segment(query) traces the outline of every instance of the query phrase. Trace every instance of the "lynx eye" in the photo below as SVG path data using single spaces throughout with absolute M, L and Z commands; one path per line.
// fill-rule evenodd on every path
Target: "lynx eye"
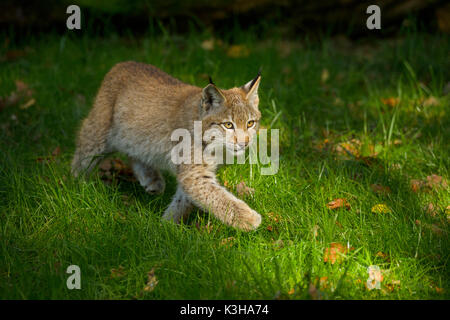
M 234 127 L 233 123 L 229 122 L 227 122 L 223 123 L 223 124 L 226 129 L 233 129 Z
M 254 126 L 255 122 L 254 120 L 250 120 L 249 122 L 248 120 L 247 127 L 248 128 L 250 128 Z

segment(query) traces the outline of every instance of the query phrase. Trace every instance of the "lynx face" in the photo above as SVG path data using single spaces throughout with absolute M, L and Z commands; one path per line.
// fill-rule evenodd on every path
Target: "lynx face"
M 259 101 L 257 91 L 261 77 L 259 75 L 253 80 L 241 87 L 222 91 L 213 84 L 209 84 L 203 91 L 202 106 L 204 114 L 203 121 L 204 134 L 203 139 L 205 143 L 211 146 L 222 146 L 228 150 L 232 155 L 239 155 L 245 152 L 246 148 L 251 144 L 259 126 L 259 122 L 261 114 L 258 108 Z

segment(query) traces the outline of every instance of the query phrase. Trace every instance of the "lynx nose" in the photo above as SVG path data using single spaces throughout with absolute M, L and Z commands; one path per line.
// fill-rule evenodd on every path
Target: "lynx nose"
M 240 149 L 244 149 L 246 146 L 247 148 L 248 142 L 239 142 L 238 145 Z

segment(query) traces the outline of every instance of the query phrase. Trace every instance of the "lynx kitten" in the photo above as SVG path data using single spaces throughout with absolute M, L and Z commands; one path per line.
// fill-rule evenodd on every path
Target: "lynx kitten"
M 175 129 L 184 128 L 193 133 L 195 121 L 201 121 L 203 133 L 211 128 L 222 134 L 222 138 L 203 140 L 202 149 L 213 143 L 218 144 L 236 154 L 243 153 L 256 133 L 261 115 L 258 106 L 259 100 L 257 91 L 261 78 L 259 74 L 256 78 L 241 87 L 224 90 L 217 88 L 212 82 L 202 89 L 182 82 L 151 65 L 134 62 L 123 62 L 114 66 L 105 77 L 97 94 L 94 105 L 88 116 L 83 122 L 78 137 L 77 146 L 72 163 L 72 171 L 75 176 L 88 172 L 95 166 L 104 154 L 117 151 L 129 156 L 133 171 L 138 180 L 148 193 L 155 194 L 163 192 L 166 185 L 159 170 L 168 170 L 177 176 L 178 185 L 176 193 L 171 203 L 163 215 L 163 219 L 172 220 L 177 223 L 186 218 L 195 205 L 206 211 L 212 212 L 218 219 L 227 224 L 247 231 L 255 229 L 261 224 L 261 216 L 244 202 L 230 193 L 216 181 L 215 173 L 218 164 L 207 159 L 197 164 L 175 164 L 171 159 L 171 150 L 177 142 L 171 141 L 171 134 Z

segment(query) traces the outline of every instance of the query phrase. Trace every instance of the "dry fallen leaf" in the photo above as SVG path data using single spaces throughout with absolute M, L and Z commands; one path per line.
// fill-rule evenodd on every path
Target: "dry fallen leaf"
M 385 186 L 378 184 L 373 184 L 370 186 L 373 192 L 379 194 L 383 194 L 385 195 L 391 193 L 391 189 L 387 186 Z
M 319 290 L 311 283 L 310 284 L 308 290 L 309 295 L 310 295 L 313 300 L 317 300 L 321 299 L 321 294 Z
M 329 278 L 325 276 L 323 277 L 316 277 L 316 283 L 320 284 L 319 285 L 320 290 L 321 289 L 325 289 L 329 287 L 328 279 Z
M 429 215 L 433 217 L 437 215 L 437 211 L 433 204 L 431 203 L 427 204 L 424 208 L 424 211 Z
M 331 243 L 329 248 L 325 248 L 323 259 L 324 262 L 331 262 L 332 265 L 336 262 L 341 263 L 343 259 L 343 256 L 347 254 L 349 251 L 355 249 L 352 247 L 348 248 L 348 247 L 340 243 Z
M 293 288 L 292 288 L 287 292 L 290 296 L 291 295 L 295 293 L 295 289 Z
M 204 40 L 201 44 L 201 46 L 204 50 L 209 51 L 213 50 L 214 48 L 214 39 L 210 38 L 212 39 Z
M 373 206 L 371 210 L 372 213 L 390 213 L 392 212 L 390 208 L 385 204 L 377 204 Z
M 365 287 L 369 290 L 375 289 L 380 289 L 380 285 L 383 280 L 383 277 L 381 269 L 377 266 L 369 266 L 368 269 L 369 277 L 365 284 Z
M 388 254 L 386 253 L 384 253 L 380 251 L 378 251 L 375 256 L 378 257 L 379 257 L 387 261 L 388 262 L 390 262 L 390 258 Z
M 440 188 L 446 189 L 448 186 L 447 180 L 441 176 L 434 174 L 431 175 L 426 177 L 426 179 L 422 180 L 416 179 L 412 179 L 410 182 L 410 186 L 413 192 L 424 191 L 436 190 Z
M 246 46 L 242 45 L 231 45 L 226 52 L 227 56 L 234 58 L 247 57 L 249 54 L 250 53 L 248 48 Z
M 429 97 L 423 101 L 423 105 L 427 107 L 431 106 L 435 106 L 439 105 L 439 101 L 436 97 L 432 96 Z
M 399 104 L 400 100 L 401 99 L 393 97 L 390 97 L 386 98 L 381 98 L 381 102 L 386 105 L 392 107 L 394 107 Z
M 234 237 L 227 237 L 229 238 L 222 239 L 220 243 L 220 245 L 228 247 L 232 247 L 233 245 L 233 243 L 235 239 Z
M 319 236 L 318 235 L 318 232 L 320 228 L 318 225 L 315 225 L 312 230 L 314 238 L 315 237 Z
M 391 293 L 395 290 L 400 288 L 400 280 L 393 280 L 389 282 L 384 284 L 384 292 L 387 293 Z
M 412 179 L 410 182 L 410 186 L 412 191 L 418 193 L 416 192 L 420 191 L 423 185 L 423 182 L 420 180 L 416 179 Z
M 155 288 L 159 281 L 158 281 L 156 276 L 155 273 L 155 268 L 153 268 L 147 273 L 148 279 L 146 285 L 144 288 L 144 291 L 148 292 L 152 292 Z
M 4 97 L 0 97 L 0 110 L 6 107 L 16 105 L 20 102 L 25 99 L 31 99 L 33 92 L 28 86 L 27 84 L 20 80 L 15 80 L 16 90 L 12 92 L 9 96 Z M 30 103 L 29 101 L 27 104 Z
M 350 205 L 345 198 L 338 198 L 332 201 L 327 204 L 327 207 L 332 210 L 343 208 L 347 209 L 348 210 L 350 209 Z
M 282 221 L 282 217 L 278 214 L 273 212 L 268 212 L 270 213 L 267 213 L 268 218 L 272 221 L 276 223 L 278 223 Z
M 444 289 L 436 286 L 435 289 L 438 294 L 440 294 L 444 293 Z
M 35 100 L 34 98 L 33 98 L 29 100 L 24 104 L 19 107 L 19 108 L 23 110 L 27 109 L 33 105 L 34 105 L 36 101 Z
M 272 241 L 273 249 L 278 250 L 283 248 L 294 244 L 295 243 L 291 240 L 287 240 L 285 241 L 281 239 L 279 239 L 275 241 L 275 240 Z
M 120 179 L 126 181 L 132 182 L 136 181 L 136 179 L 131 168 L 124 163 L 121 159 L 103 159 L 98 166 L 99 170 L 99 174 L 101 178 L 104 182 L 109 184 L 113 182 L 113 177 L 116 176 Z
M 124 268 L 121 266 L 117 267 L 119 268 L 114 268 L 110 270 L 111 274 L 111 278 L 116 278 L 123 277 L 125 274 Z
M 46 163 L 48 164 L 54 161 L 60 155 L 61 151 L 60 147 L 58 146 L 53 150 L 51 155 L 46 157 L 40 157 L 36 158 L 36 161 L 40 163 Z
M 335 146 L 334 150 L 338 155 L 343 156 L 350 156 L 358 158 L 360 155 L 361 142 L 357 139 L 350 139 L 352 140 L 346 142 L 342 142 Z
M 329 71 L 327 69 L 323 69 L 321 75 L 321 83 L 324 84 L 326 83 L 329 78 Z
M 426 186 L 432 189 L 439 188 L 447 188 L 448 185 L 446 180 L 441 176 L 440 176 L 433 174 L 431 175 L 426 177 Z
M 243 197 L 241 196 L 253 195 L 255 190 L 255 189 L 248 187 L 244 181 L 242 181 L 237 185 L 236 186 L 236 191 L 238 195 L 238 196 Z

